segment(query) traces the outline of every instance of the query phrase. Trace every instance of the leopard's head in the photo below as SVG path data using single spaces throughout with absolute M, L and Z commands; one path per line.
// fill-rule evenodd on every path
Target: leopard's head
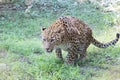
M 57 28 L 56 30 L 54 26 L 54 30 L 52 27 L 47 27 L 49 28 L 42 28 L 42 32 L 41 30 L 42 34 L 41 33 L 42 38 L 42 42 L 44 47 L 47 53 L 48 52 L 52 52 L 54 48 L 60 44 L 63 38 L 61 37 L 63 37 L 63 33 L 61 32 L 63 32 L 61 29 Z

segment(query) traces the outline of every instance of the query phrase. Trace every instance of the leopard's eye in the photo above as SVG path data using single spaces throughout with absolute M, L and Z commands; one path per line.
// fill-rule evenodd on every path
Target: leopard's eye
M 46 41 L 46 39 L 43 39 L 43 41 Z
M 53 38 L 49 41 L 53 42 L 55 40 Z

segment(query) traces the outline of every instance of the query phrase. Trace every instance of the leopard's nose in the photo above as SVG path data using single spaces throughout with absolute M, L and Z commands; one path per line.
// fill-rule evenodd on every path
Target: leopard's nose
M 51 52 L 50 48 L 46 48 L 46 50 L 47 52 Z

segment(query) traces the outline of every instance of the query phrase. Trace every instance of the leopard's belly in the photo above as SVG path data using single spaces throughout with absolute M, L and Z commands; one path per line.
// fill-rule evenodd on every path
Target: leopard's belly
M 71 44 L 72 43 L 63 43 L 57 46 L 58 47 L 62 49 L 62 50 L 67 51 L 72 47 Z
M 60 48 L 65 51 L 68 51 L 73 50 L 71 49 L 75 46 L 72 46 L 72 43 L 65 43 L 64 44 L 60 44 L 60 45 L 56 47 L 59 48 Z M 87 45 L 85 44 L 78 43 L 77 45 L 76 43 L 76 51 L 81 52 L 83 49 L 84 51 L 85 46 Z

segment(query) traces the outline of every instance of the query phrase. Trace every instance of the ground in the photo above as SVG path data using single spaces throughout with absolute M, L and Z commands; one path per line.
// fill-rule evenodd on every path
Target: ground
M 74 16 L 84 21 L 85 22 L 92 28 L 93 32 L 93 36 L 98 40 L 102 42 L 106 42 L 111 40 L 114 39 L 117 32 L 120 32 L 119 25 L 119 11 L 114 11 L 109 9 L 109 6 L 107 7 L 102 6 L 95 3 L 84 2 L 82 3 L 75 2 L 70 0 L 70 1 L 57 2 L 57 0 L 50 4 L 49 3 L 42 4 L 38 7 L 39 4 L 32 8 L 30 13 L 26 15 L 25 10 L 27 8 L 20 5 L 15 4 L 9 8 L 9 6 L 7 5 L 2 5 L 3 7 L 0 6 L 0 60 L 0 80 L 59 80 L 57 79 L 64 80 L 119 80 L 120 78 L 120 41 L 114 46 L 105 49 L 101 49 L 91 45 L 88 49 L 87 57 L 82 61 L 80 62 L 75 66 L 70 66 L 66 65 L 61 61 L 57 59 L 54 52 L 50 54 L 45 52 L 42 46 L 41 37 L 40 38 L 41 31 L 40 33 L 41 26 L 48 26 L 59 17 L 62 15 L 67 15 Z M 66 52 L 63 52 L 65 58 Z

